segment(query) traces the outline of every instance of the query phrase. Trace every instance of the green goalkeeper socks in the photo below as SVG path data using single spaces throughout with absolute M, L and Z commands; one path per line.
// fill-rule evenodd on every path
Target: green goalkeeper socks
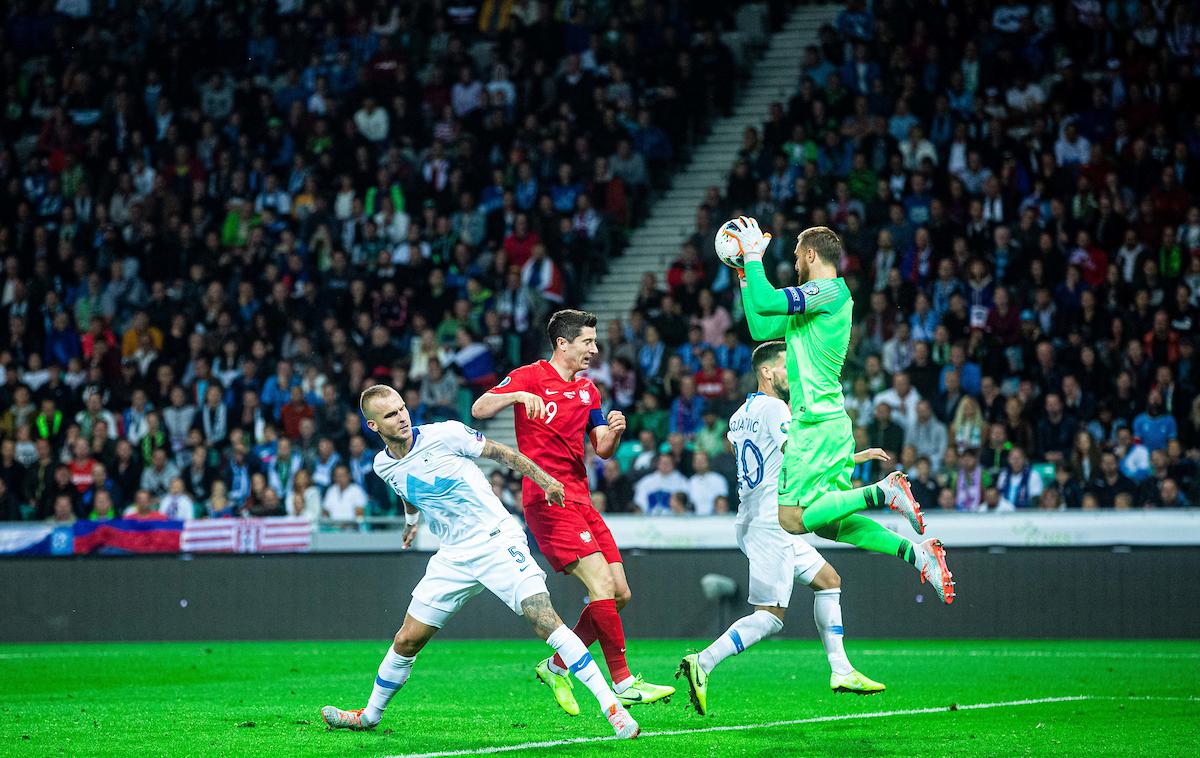
M 815 532 L 862 510 L 881 508 L 883 504 L 883 493 L 877 485 L 873 485 L 850 490 L 829 492 L 817 499 L 815 503 L 804 508 L 802 519 L 806 531 Z
M 852 514 L 831 525 L 822 528 L 816 532 L 820 537 L 853 545 L 860 548 L 888 555 L 893 555 L 912 564 L 916 560 L 911 542 L 869 518 L 856 514 Z M 804 516 L 807 523 L 808 512 L 806 508 Z

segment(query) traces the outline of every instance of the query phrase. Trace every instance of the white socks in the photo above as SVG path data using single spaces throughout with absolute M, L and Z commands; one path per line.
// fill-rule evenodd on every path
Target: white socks
M 407 680 L 416 657 L 400 656 L 391 645 L 379 667 L 371 695 L 362 717 L 363 722 L 373 724 L 378 723 L 390 699 L 397 693 Z
M 848 674 L 854 670 L 844 651 L 842 615 L 840 605 L 840 589 L 814 591 L 814 617 L 817 629 L 823 643 L 831 669 L 836 674 Z
M 699 655 L 699 665 L 708 674 L 723 660 L 742 651 L 767 637 L 780 631 L 783 627 L 783 623 L 777 616 L 767 611 L 759 610 L 734 622 L 726 633 L 719 637 Z
M 606 713 L 618 702 L 614 694 L 597 665 L 580 639 L 570 628 L 563 623 L 548 636 L 546 641 L 562 658 L 569 666 L 571 673 L 590 690 L 599 702 L 602 710 Z

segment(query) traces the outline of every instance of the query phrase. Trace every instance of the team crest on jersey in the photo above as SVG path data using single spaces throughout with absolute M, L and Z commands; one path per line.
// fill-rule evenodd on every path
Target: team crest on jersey
M 801 291 L 807 296 L 814 296 L 818 294 L 819 290 L 818 286 L 814 283 L 809 283 L 802 286 Z
M 582 403 L 586 404 L 590 403 L 590 392 L 584 388 L 579 391 L 579 397 Z
M 497 386 L 497 388 L 501 388 L 511 383 L 512 377 L 507 375 Z
M 580 540 L 585 543 L 591 543 L 592 537 L 590 531 L 583 531 L 579 533 Z

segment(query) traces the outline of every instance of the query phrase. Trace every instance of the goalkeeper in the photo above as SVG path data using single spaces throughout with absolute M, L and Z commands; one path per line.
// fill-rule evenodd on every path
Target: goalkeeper
M 741 216 L 726 233 L 737 241 L 743 256 L 742 283 L 743 304 L 752 338 L 761 341 L 784 338 L 792 417 L 788 430 L 778 488 L 779 521 L 782 529 L 794 534 L 809 532 L 868 550 L 896 556 L 915 566 L 924 582 L 928 578 L 941 600 L 949 605 L 954 600 L 954 587 L 941 541 L 934 539 L 915 544 L 857 512 L 888 507 L 903 514 L 918 534 L 925 533 L 922 513 L 903 474 L 895 471 L 876 484 L 851 488 L 854 447 L 852 424 L 846 413 L 840 378 L 848 347 L 851 329 L 853 300 L 845 282 L 837 273 L 837 264 L 843 252 L 840 237 L 828 227 L 812 227 L 799 234 L 794 252 L 799 286 L 776 289 L 768 281 L 762 260 L 771 235 L 763 233 L 754 219 Z

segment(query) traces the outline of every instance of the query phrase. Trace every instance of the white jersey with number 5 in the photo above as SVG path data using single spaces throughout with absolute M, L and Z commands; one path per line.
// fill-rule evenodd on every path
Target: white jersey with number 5
M 413 445 L 405 458 L 397 460 L 385 449 L 375 455 L 373 466 L 375 473 L 399 495 L 423 513 L 431 530 L 445 548 L 486 539 L 493 530 L 513 520 L 497 497 L 474 459 L 482 453 L 485 441 L 481 433 L 456 420 L 413 427 Z
M 748 395 L 746 400 L 731 417 L 727 435 L 736 457 L 739 498 L 740 503 L 736 521 L 737 525 L 779 527 L 777 497 L 778 480 L 783 460 L 782 450 L 787 438 L 787 431 L 791 416 L 788 404 L 777 398 L 757 392 Z

